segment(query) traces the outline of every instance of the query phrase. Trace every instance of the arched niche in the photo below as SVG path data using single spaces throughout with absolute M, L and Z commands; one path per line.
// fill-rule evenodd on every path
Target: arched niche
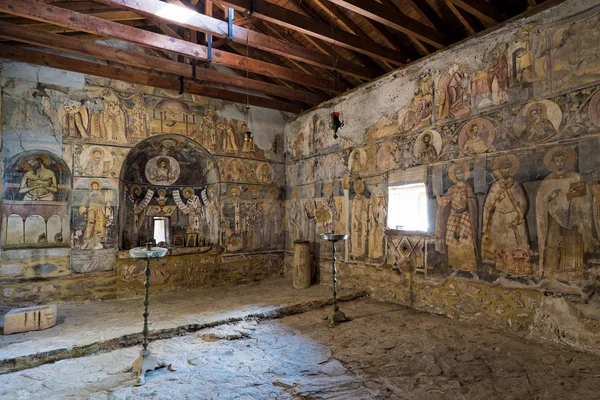
M 129 151 L 123 164 L 120 176 L 119 218 L 120 222 L 120 249 L 127 249 L 143 245 L 150 241 L 170 247 L 190 247 L 202 252 L 220 244 L 220 176 L 216 161 L 206 149 L 193 140 L 181 135 L 168 134 L 154 136 L 140 142 Z
M 48 151 L 34 150 L 21 153 L 11 158 L 5 165 L 3 176 L 3 205 L 2 209 L 3 219 L 7 225 L 2 230 L 2 248 L 69 247 L 68 240 L 63 239 L 70 237 L 69 224 L 56 224 L 56 218 L 69 220 L 69 198 L 71 190 L 71 172 L 64 160 L 55 154 Z M 48 237 L 48 223 L 50 223 L 51 238 Z

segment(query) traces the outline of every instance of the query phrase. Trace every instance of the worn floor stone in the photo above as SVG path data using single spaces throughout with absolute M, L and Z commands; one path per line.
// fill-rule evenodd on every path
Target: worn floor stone
M 132 374 L 120 372 L 136 358 L 140 347 L 126 348 L 91 356 L 72 359 L 0 376 L 0 398 L 7 399 L 365 399 L 600 399 L 600 357 L 553 344 L 533 342 L 485 327 L 434 315 L 421 313 L 395 305 L 366 300 L 342 303 L 342 310 L 354 319 L 331 330 L 322 318 L 328 309 L 317 310 L 273 320 L 247 320 L 203 330 L 181 337 L 151 342 L 152 351 L 175 368 L 174 372 L 163 369 L 148 373 L 146 386 L 134 387 Z
M 137 297 L 126 299 L 58 304 L 58 325 L 48 330 L 0 336 L 0 372 L 12 371 L 51 361 L 88 354 L 101 350 L 108 350 L 141 342 L 143 298 Z M 203 327 L 253 316 L 278 316 L 314 308 L 331 299 L 331 287 L 316 285 L 301 290 L 293 289 L 290 281 L 278 278 L 244 285 L 155 294 L 151 296 L 149 324 L 152 336 L 159 338 L 167 338 Z M 358 291 L 341 293 L 342 297 L 361 295 Z

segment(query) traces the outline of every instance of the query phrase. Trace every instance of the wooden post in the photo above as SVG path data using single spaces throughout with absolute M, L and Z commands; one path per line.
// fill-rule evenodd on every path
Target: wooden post
M 294 241 L 293 276 L 293 287 L 297 289 L 301 289 L 310 287 L 312 275 L 312 258 L 309 241 Z

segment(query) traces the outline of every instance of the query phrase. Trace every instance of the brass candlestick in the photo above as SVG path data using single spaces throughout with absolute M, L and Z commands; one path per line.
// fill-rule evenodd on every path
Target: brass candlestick
M 125 372 L 133 371 L 137 377 L 136 384 L 137 386 L 145 384 L 145 372 L 167 366 L 167 364 L 157 359 L 148 348 L 149 344 L 149 330 L 148 326 L 150 275 L 151 275 L 150 262 L 152 258 L 160 258 L 166 255 L 167 249 L 159 247 L 152 247 L 152 243 L 148 242 L 145 247 L 140 247 L 129 250 L 133 258 L 146 258 L 146 263 L 145 274 L 146 278 L 145 285 L 144 311 L 143 316 L 144 318 L 142 350 L 139 357 L 134 361 L 133 365 L 125 370 Z
M 330 327 L 335 327 L 338 323 L 342 322 L 349 321 L 349 319 L 339 308 L 337 304 L 337 275 L 336 260 L 337 262 L 336 253 L 336 242 L 342 240 L 346 240 L 348 236 L 347 234 L 337 234 L 334 232 L 321 234 L 320 235 L 321 238 L 332 243 L 332 254 L 333 258 L 332 275 L 333 297 L 333 305 L 332 312 L 325 317 L 329 322 Z

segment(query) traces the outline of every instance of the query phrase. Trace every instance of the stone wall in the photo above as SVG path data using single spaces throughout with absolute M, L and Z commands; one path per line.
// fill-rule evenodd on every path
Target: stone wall
M 294 240 L 311 240 L 319 268 L 316 275 L 324 282 L 329 282 L 331 246 L 320 242 L 317 234 L 333 230 L 351 234 L 347 242 L 338 244 L 342 286 L 371 289 L 374 297 L 460 318 L 473 318 L 598 350 L 600 338 L 596 330 L 600 297 L 600 248 L 599 174 L 600 128 L 600 7 L 596 1 L 568 1 L 535 15 L 508 24 L 484 36 L 471 39 L 390 74 L 303 115 L 285 127 L 287 195 L 286 212 L 289 251 Z M 388 203 L 388 186 L 425 182 L 429 229 L 423 232 L 387 228 L 389 210 L 402 213 L 397 204 Z M 338 112 L 344 124 L 336 140 L 329 123 L 331 112 Z
M 153 238 L 153 217 L 168 217 L 172 225 L 171 250 L 165 259 L 155 262 L 152 278 L 153 290 L 171 290 L 202 286 L 226 285 L 280 275 L 282 268 L 284 242 L 282 238 L 284 179 L 283 130 L 287 115 L 274 111 L 252 107 L 250 119 L 245 106 L 187 94 L 183 94 L 19 63 L 3 62 L 2 67 L 2 140 L 3 178 L 0 285 L 0 304 L 15 306 L 54 300 L 79 300 L 115 297 L 142 292 L 142 264 L 130 258 L 127 250 Z M 251 129 L 253 136 L 244 135 Z

